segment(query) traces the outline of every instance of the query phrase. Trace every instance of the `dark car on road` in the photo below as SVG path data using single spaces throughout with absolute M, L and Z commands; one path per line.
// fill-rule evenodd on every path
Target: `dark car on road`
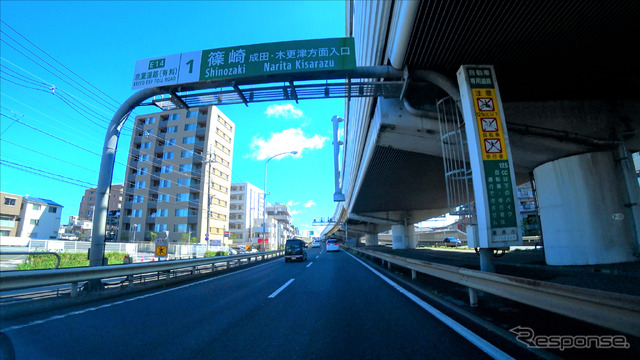
M 285 262 L 294 261 L 306 261 L 307 259 L 306 243 L 300 239 L 288 239 L 285 244 Z
M 443 244 L 444 242 L 445 246 L 455 247 L 461 245 L 461 241 L 458 239 L 454 237 L 446 237 L 443 240 Z

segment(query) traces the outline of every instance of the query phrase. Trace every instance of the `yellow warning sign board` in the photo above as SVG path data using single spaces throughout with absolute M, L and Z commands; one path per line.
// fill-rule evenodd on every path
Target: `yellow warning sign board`
M 478 127 L 478 131 L 481 139 L 481 147 L 483 160 L 508 160 L 508 155 L 506 151 L 504 135 L 500 113 L 497 104 L 497 100 L 494 89 L 473 89 L 472 93 Z
M 167 254 L 167 246 L 156 246 L 155 253 L 156 256 L 166 256 Z

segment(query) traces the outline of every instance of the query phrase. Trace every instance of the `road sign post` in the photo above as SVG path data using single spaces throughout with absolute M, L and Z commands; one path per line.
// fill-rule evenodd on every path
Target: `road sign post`
M 168 256 L 168 238 L 162 239 L 158 239 L 158 237 L 155 241 L 155 255 L 159 260 L 161 259 L 166 260 Z
M 465 122 L 473 179 L 473 185 L 477 216 L 478 230 L 478 242 L 481 249 L 503 248 L 523 244 L 520 229 L 519 209 L 517 205 L 515 177 L 512 158 L 508 140 L 506 125 L 502 111 L 503 109 L 493 66 L 464 65 L 457 72 L 461 95 L 461 103 Z

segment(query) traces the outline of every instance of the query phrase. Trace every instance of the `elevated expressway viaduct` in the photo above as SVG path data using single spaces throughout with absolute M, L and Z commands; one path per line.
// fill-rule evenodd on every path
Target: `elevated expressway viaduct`
M 413 224 L 458 209 L 474 209 L 478 203 L 471 185 L 458 192 L 455 187 L 467 180 L 482 181 L 469 164 L 468 135 L 463 123 L 469 120 L 460 113 L 461 92 L 457 74 L 464 65 L 492 65 L 500 94 L 516 185 L 533 180 L 536 191 L 547 263 L 553 265 L 579 265 L 635 261 L 639 253 L 640 193 L 631 154 L 640 150 L 640 69 L 633 49 L 638 37 L 637 21 L 640 17 L 640 3 L 628 1 L 503 2 L 454 0 L 450 1 L 347 1 L 346 35 L 355 37 L 357 66 L 388 65 L 401 72 L 404 86 L 399 97 L 376 97 L 347 99 L 343 127 L 345 137 L 338 142 L 340 151 L 334 200 L 339 200 L 330 225 L 325 228 L 323 235 L 364 241 L 367 245 L 377 245 L 377 234 L 392 229 L 393 248 L 415 248 Z M 448 164 L 453 160 L 465 176 L 456 176 Z M 466 221 L 474 223 L 473 214 Z

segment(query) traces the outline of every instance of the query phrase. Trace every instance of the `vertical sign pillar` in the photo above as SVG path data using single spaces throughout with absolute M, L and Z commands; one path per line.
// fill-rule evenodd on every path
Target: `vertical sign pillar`
M 462 65 L 457 74 L 461 95 L 461 102 L 469 147 L 470 159 L 473 176 L 473 184 L 478 226 L 478 241 L 480 249 L 501 248 L 511 246 L 522 245 L 519 210 L 516 206 L 516 188 L 513 163 L 508 140 L 506 125 L 502 112 L 502 105 L 493 67 L 488 65 Z

